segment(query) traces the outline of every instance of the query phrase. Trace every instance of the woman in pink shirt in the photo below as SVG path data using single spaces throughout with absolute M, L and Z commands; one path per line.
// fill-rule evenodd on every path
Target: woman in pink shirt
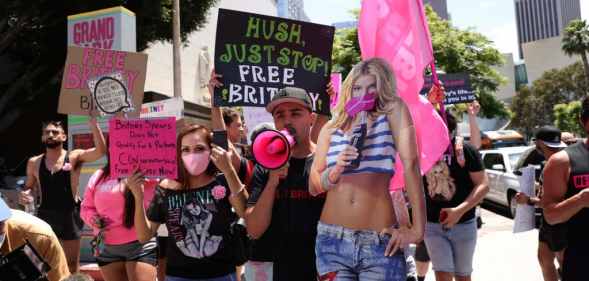
M 81 209 L 81 216 L 85 223 L 93 228 L 94 233 L 100 241 L 95 248 L 94 254 L 105 281 L 132 280 L 140 281 L 145 280 L 153 281 L 156 277 L 157 258 L 156 254 L 157 244 L 155 239 L 150 240 L 145 243 L 141 243 L 137 240 L 137 236 L 134 225 L 134 214 L 135 202 L 131 193 L 125 184 L 126 179 L 118 179 L 110 177 L 110 165 L 107 152 L 107 164 L 92 175 L 85 191 Z M 145 194 L 143 203 L 146 209 L 153 198 L 157 180 L 146 180 L 144 187 Z

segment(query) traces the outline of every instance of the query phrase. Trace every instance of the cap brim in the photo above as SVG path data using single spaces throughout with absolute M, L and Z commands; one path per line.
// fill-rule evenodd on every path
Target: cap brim
M 11 217 L 12 213 L 11 209 L 8 206 L 5 202 L 4 199 L 0 199 L 0 221 L 4 221 Z
M 296 98 L 286 97 L 285 98 L 281 98 L 277 100 L 271 102 L 266 105 L 266 109 L 268 113 L 273 113 L 274 109 L 281 104 L 288 103 L 295 103 L 300 105 L 310 110 L 312 110 L 310 106 L 306 103 L 300 99 Z
M 543 141 L 543 143 L 547 146 L 551 148 L 564 148 L 568 146 L 563 142 L 549 142 Z

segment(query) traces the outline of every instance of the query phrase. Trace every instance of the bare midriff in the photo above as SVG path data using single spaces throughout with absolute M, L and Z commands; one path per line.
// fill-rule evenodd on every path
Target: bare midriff
M 389 191 L 389 182 L 391 178 L 390 174 L 363 173 L 361 174 L 341 175 L 338 186 L 328 192 L 325 204 L 320 219 L 322 223 L 337 225 L 356 230 L 369 230 L 380 231 L 396 224 L 396 219 L 391 198 Z

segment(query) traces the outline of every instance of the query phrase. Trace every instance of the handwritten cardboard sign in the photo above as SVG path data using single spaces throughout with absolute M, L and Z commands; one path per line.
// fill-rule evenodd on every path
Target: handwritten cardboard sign
M 138 117 L 143 98 L 146 73 L 147 59 L 147 54 L 120 51 L 88 48 L 84 48 L 69 46 L 62 82 L 58 108 L 58 112 L 64 114 L 89 115 L 89 112 L 96 109 L 97 107 L 91 95 L 91 91 L 88 87 L 88 80 L 116 72 L 122 73 L 122 80 L 126 86 L 132 102 L 132 106 L 135 110 L 129 112 L 129 116 Z
M 174 117 L 169 118 L 141 119 L 122 120 L 115 117 L 109 121 L 109 152 L 111 168 L 111 174 L 115 177 L 125 177 L 130 175 L 134 169 L 139 168 L 145 176 L 161 178 L 177 178 L 176 147 L 176 121 Z
M 466 73 L 456 73 L 452 74 L 438 74 L 439 80 L 443 83 L 445 90 L 446 95 L 443 103 L 447 105 L 451 104 L 468 103 L 476 100 L 476 96 L 474 91 L 471 86 L 470 81 L 469 75 Z M 431 76 L 427 76 L 424 80 L 424 85 L 419 94 L 426 95 L 432 86 L 432 80 Z
M 326 92 L 326 86 L 330 79 L 331 69 L 331 56 L 334 34 L 334 27 L 281 18 L 223 9 L 219 9 L 215 48 L 215 68 L 216 72 L 223 75 L 222 81 L 224 85 L 215 90 L 214 104 L 218 106 L 251 106 L 264 107 L 279 90 L 288 86 L 303 88 L 308 92 L 313 103 L 313 110 L 324 114 L 329 112 L 329 97 Z

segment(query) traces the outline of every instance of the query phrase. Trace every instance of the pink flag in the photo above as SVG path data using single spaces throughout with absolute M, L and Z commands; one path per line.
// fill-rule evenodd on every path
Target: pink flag
M 330 102 L 330 108 L 334 108 L 336 106 L 339 96 L 341 85 L 342 80 L 342 76 L 339 72 L 337 73 L 331 73 L 331 81 L 335 94 L 331 97 Z
M 358 31 L 359 41 L 363 59 L 378 57 L 385 59 L 392 66 L 397 82 L 397 93 L 409 107 L 415 127 L 420 154 L 420 165 L 422 174 L 428 171 L 442 155 L 445 151 L 449 144 L 449 137 L 446 125 L 426 98 L 418 95 L 423 83 L 424 68 L 433 60 L 433 51 L 428 27 L 423 7 L 421 0 L 363 0 Z M 396 173 L 391 182 L 391 189 L 395 190 L 404 187 L 403 167 L 397 154 L 395 167 Z

